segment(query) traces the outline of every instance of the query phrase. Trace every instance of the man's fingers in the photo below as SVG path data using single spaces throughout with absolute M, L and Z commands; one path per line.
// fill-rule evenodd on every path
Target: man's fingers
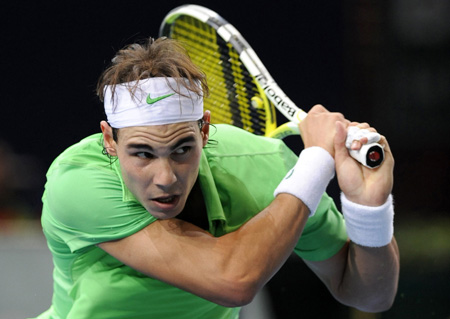
M 308 113 L 320 113 L 329 112 L 323 105 L 319 104 L 317 104 L 312 107 Z
M 360 128 L 357 126 L 348 126 L 347 132 L 346 147 L 350 149 L 358 149 L 364 144 L 371 143 L 375 143 L 379 141 L 382 135 L 378 134 L 375 129 L 371 128 Z

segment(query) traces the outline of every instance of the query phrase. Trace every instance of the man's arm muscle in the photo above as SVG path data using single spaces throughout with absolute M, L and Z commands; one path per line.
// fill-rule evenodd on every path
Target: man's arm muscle
M 238 230 L 220 237 L 215 237 L 195 226 L 177 219 L 161 220 L 154 222 L 142 230 L 124 239 L 98 244 L 102 249 L 129 266 L 149 276 L 160 280 L 214 302 L 226 306 L 240 306 L 250 302 L 259 289 L 269 280 L 288 258 L 300 236 L 309 215 L 309 209 L 296 197 L 286 194 L 279 194 L 272 204 L 245 224 Z
M 399 274 L 399 250 L 394 237 L 389 245 L 377 248 L 359 246 L 350 241 L 334 256 L 324 261 L 314 262 L 305 260 L 306 263 L 312 270 L 325 284 L 335 298 L 342 303 L 355 308 L 368 312 L 377 312 L 384 311 L 390 308 L 394 300 L 396 294 Z

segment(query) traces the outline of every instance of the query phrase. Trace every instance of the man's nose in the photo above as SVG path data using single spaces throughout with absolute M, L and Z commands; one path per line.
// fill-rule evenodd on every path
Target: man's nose
M 177 180 L 177 178 L 171 163 L 169 159 L 158 159 L 158 163 L 155 168 L 154 181 L 153 179 L 154 184 L 155 184 L 160 187 L 168 187 L 174 184 Z

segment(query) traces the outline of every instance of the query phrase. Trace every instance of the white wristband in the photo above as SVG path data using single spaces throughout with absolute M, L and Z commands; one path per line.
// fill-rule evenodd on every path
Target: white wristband
M 354 203 L 348 200 L 342 192 L 341 195 L 342 210 L 344 217 L 348 236 L 350 240 L 359 245 L 369 247 L 381 247 L 390 243 L 393 236 L 393 222 L 394 218 L 393 199 L 390 194 L 385 204 L 375 207 L 366 206 Z
M 300 199 L 310 209 L 310 216 L 313 216 L 321 199 L 321 198 L 334 174 L 334 159 L 326 150 L 320 147 L 309 147 L 302 151 L 296 164 L 287 174 L 276 189 L 273 196 L 275 196 L 281 193 L 288 193 Z

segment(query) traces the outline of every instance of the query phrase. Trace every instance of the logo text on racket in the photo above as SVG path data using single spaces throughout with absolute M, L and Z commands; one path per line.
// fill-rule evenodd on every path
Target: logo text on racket
M 266 93 L 277 105 L 283 109 L 292 117 L 293 117 L 296 111 L 296 109 L 292 108 L 282 97 L 277 94 L 276 89 L 272 88 L 266 77 L 261 74 L 254 77 L 260 82 L 263 89 Z

